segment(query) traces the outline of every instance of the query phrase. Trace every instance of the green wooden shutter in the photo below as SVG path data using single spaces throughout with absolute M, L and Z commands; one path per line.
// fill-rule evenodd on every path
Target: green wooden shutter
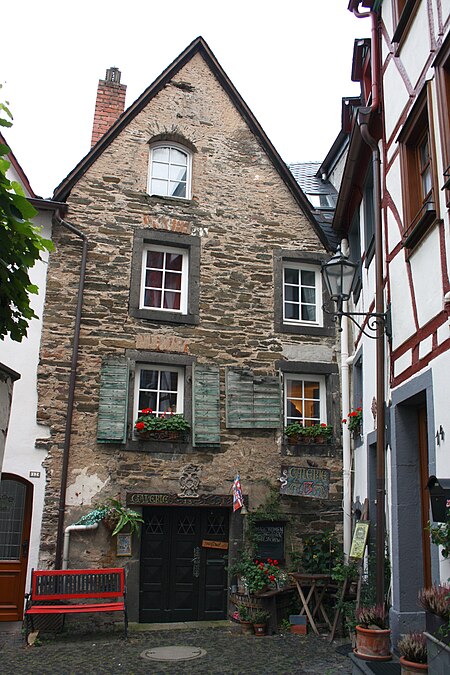
M 127 414 L 129 373 L 128 360 L 124 357 L 105 357 L 102 362 L 100 378 L 100 389 L 97 434 L 97 443 L 125 443 L 127 430 Z
M 258 428 L 279 428 L 281 423 L 281 393 L 280 378 L 276 376 L 255 376 L 254 381 L 254 412 L 255 426 Z
M 253 372 L 245 370 L 227 369 L 226 386 L 226 401 L 227 423 L 227 428 L 254 428 L 253 392 Z
M 194 365 L 193 370 L 193 433 L 192 437 L 194 446 L 200 446 L 206 444 L 211 444 L 215 445 L 220 443 L 220 372 L 218 367 L 201 365 Z
M 227 416 L 227 428 L 280 428 L 281 398 L 280 381 L 278 377 L 270 376 L 255 376 L 251 371 L 243 370 L 227 369 L 226 390 Z

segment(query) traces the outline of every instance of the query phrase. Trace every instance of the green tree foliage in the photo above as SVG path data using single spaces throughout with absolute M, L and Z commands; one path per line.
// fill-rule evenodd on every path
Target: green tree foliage
M 20 342 L 27 334 L 28 324 L 31 319 L 37 317 L 30 305 L 30 295 L 38 293 L 38 287 L 30 282 L 29 271 L 40 258 L 43 250 L 53 250 L 52 242 L 41 237 L 39 228 L 33 225 L 31 219 L 38 213 L 26 198 L 22 187 L 18 182 L 9 180 L 6 176 L 10 163 L 7 158 L 10 149 L 5 145 L 0 143 L 0 340 L 8 335 L 14 340 Z M 12 116 L 7 106 L 0 102 L 0 127 L 11 127 Z

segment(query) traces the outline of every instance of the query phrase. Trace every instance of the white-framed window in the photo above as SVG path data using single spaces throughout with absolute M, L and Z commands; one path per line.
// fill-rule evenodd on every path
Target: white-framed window
M 150 159 L 148 189 L 149 194 L 154 195 L 166 196 L 184 199 L 191 199 L 191 177 L 192 157 L 190 152 L 178 144 L 165 142 L 150 146 Z
M 327 422 L 326 415 L 326 394 L 325 377 L 320 375 L 308 375 L 284 373 L 284 416 L 285 426 L 293 422 L 297 422 L 301 423 L 305 426 Z
M 134 398 L 135 418 L 139 415 L 142 409 L 149 408 L 158 416 L 166 412 L 180 413 L 184 413 L 184 368 L 176 366 L 149 364 L 141 364 L 136 366 L 135 379 L 135 393 Z
M 322 292 L 321 277 L 319 269 L 311 265 L 303 264 L 297 264 L 293 262 L 286 262 L 283 266 L 283 322 L 290 324 L 299 324 L 317 326 L 323 326 L 323 318 L 321 306 Z
M 142 265 L 140 307 L 146 309 L 151 309 L 186 314 L 188 298 L 188 276 L 189 258 L 187 249 L 167 247 L 156 245 L 145 245 L 142 254 Z

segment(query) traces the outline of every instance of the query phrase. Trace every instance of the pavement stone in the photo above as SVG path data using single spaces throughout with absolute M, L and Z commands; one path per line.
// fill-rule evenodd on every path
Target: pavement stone
M 223 622 L 219 625 L 177 625 L 176 630 L 158 625 L 149 630 L 130 631 L 127 641 L 120 632 L 114 630 L 84 633 L 69 629 L 66 633 L 53 636 L 48 634 L 32 647 L 25 646 L 23 639 L 6 637 L 0 633 L 0 668 L 2 675 L 88 675 L 115 674 L 136 675 L 146 674 L 159 675 L 250 675 L 278 675 L 291 674 L 350 675 L 352 668 L 351 659 L 336 652 L 336 648 L 348 641 L 337 640 L 330 644 L 325 636 L 281 634 L 261 637 L 242 635 L 237 624 Z M 173 646 L 198 647 L 207 651 L 205 656 L 190 661 L 166 662 L 148 661 L 140 655 L 148 649 Z

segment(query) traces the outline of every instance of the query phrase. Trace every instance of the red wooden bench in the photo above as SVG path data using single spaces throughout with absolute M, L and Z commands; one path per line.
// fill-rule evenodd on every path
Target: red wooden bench
M 126 605 L 126 588 L 125 571 L 122 567 L 97 570 L 92 569 L 76 570 L 32 570 L 31 591 L 25 595 L 26 599 L 25 618 L 25 631 L 27 640 L 30 625 L 34 631 L 33 616 L 38 615 L 60 614 L 65 615 L 69 614 L 122 611 L 124 615 L 125 636 L 127 637 L 128 621 Z M 69 602 L 75 599 L 86 601 L 77 603 Z M 102 602 L 87 602 L 94 600 Z

